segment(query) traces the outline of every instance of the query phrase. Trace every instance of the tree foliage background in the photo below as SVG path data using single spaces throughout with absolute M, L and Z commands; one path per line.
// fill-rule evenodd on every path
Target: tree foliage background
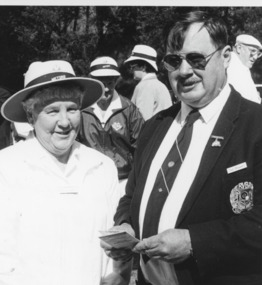
M 107 55 L 113 57 L 118 63 L 124 79 L 129 80 L 130 75 L 123 65 L 123 61 L 127 58 L 135 44 L 146 44 L 155 48 L 158 53 L 158 62 L 160 67 L 159 78 L 168 85 L 166 74 L 160 63 L 164 53 L 164 36 L 170 25 L 175 22 L 180 14 L 193 10 L 207 10 L 211 13 L 224 19 L 228 27 L 229 35 L 229 44 L 233 45 L 237 34 L 246 33 L 253 35 L 262 42 L 262 7 L 170 7 L 160 6 L 156 7 L 140 6 L 61 6 L 0 6 L 0 85 L 5 87 L 14 92 L 23 87 L 23 75 L 31 62 L 39 60 L 62 59 L 70 61 L 78 76 L 88 76 L 90 63 L 96 56 Z M 258 60 L 252 69 L 255 82 L 262 83 L 262 61 Z

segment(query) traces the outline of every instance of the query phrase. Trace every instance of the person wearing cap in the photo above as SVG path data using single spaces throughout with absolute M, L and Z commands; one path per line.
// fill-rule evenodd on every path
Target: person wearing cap
M 254 64 L 257 59 L 262 56 L 262 46 L 260 42 L 254 37 L 250 35 L 245 34 L 241 34 L 236 37 L 236 42 L 231 53 L 231 59 L 230 64 L 227 70 L 228 78 L 228 82 L 245 98 L 260 104 L 261 102 L 261 98 L 259 93 L 252 78 L 250 70 Z
M 166 109 L 172 105 L 171 96 L 166 86 L 162 82 L 158 80 L 156 73 L 158 69 L 156 62 L 157 56 L 156 50 L 149 46 L 139 44 L 134 47 L 132 51 L 131 55 L 124 63 L 129 65 L 130 70 L 133 72 L 134 79 L 139 81 L 134 90 L 133 95 L 131 99 L 134 104 L 138 107 L 145 120 L 147 120 L 160 111 Z
M 62 60 L 53 60 L 43 62 L 33 62 L 25 74 L 24 83 L 24 88 L 13 95 L 4 102 L 1 109 L 2 116 L 9 121 L 22 123 L 29 122 L 33 129 L 27 139 L 19 142 L 0 151 L 0 284 L 13 285 L 55 285 L 59 284 L 72 285 L 128 284 L 130 265 L 126 262 L 124 267 L 123 262 L 111 262 L 100 246 L 100 232 L 113 225 L 113 216 L 120 194 L 118 189 L 117 170 L 111 159 L 97 151 L 87 147 L 75 141 L 80 125 L 80 110 L 93 104 L 103 95 L 104 87 L 101 82 L 88 78 L 76 77 L 73 69 L 70 63 Z
M 128 99 L 122 96 L 115 90 L 116 82 L 120 75 L 116 61 L 112 57 L 104 56 L 98 58 L 91 62 L 90 69 L 90 76 L 95 79 L 99 80 L 105 85 L 105 92 L 98 102 L 87 108 L 82 111 L 82 119 L 81 128 L 79 134 L 79 141 L 86 145 L 95 149 L 103 153 L 113 159 L 118 170 L 118 176 L 120 183 L 121 194 L 124 194 L 125 186 L 129 173 L 132 167 L 134 153 L 137 144 L 137 140 L 144 122 L 143 118 L 137 107 Z

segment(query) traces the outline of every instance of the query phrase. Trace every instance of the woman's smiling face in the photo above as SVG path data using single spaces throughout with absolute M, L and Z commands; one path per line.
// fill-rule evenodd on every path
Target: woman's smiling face
M 32 115 L 32 122 L 35 132 L 37 138 L 43 147 L 57 158 L 67 158 L 71 150 L 71 147 L 77 135 L 79 129 L 80 123 L 80 107 L 78 103 L 73 101 L 61 101 L 48 102 L 46 105 L 42 107 L 34 108 Z

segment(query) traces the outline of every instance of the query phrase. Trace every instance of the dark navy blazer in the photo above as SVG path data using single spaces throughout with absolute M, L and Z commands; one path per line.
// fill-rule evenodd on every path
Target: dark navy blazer
M 194 254 L 194 258 L 175 266 L 180 285 L 200 284 L 213 285 L 227 285 L 242 284 L 249 285 L 262 284 L 262 106 L 241 97 L 239 93 L 232 89 L 231 93 L 211 134 L 224 138 L 220 140 L 221 146 L 212 146 L 214 138 L 210 137 L 205 148 L 198 171 L 183 204 L 177 220 L 176 227 L 189 229 Z M 139 234 L 139 210 L 144 187 L 151 162 L 165 135 L 180 109 L 180 104 L 176 104 L 170 108 L 159 113 L 146 122 L 140 137 L 132 172 L 130 173 L 126 189 L 126 195 L 121 198 L 115 217 L 115 223 L 120 224 L 125 221 L 131 223 L 138 238 Z M 237 170 L 238 165 L 245 166 Z

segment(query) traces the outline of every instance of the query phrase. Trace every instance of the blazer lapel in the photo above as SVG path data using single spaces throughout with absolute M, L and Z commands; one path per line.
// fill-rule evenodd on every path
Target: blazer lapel
M 232 91 L 227 102 L 218 119 L 211 136 L 208 141 L 203 154 L 197 173 L 193 182 L 186 197 L 178 217 L 176 224 L 176 226 L 179 226 L 190 210 L 196 199 L 203 188 L 204 184 L 213 168 L 215 166 L 216 162 L 222 153 L 235 127 L 234 121 L 238 118 L 241 101 L 241 96 L 234 91 Z M 220 136 L 224 138 L 223 140 L 220 140 L 221 147 L 213 147 L 212 145 L 215 140 L 212 135 L 216 136 Z
M 181 108 L 181 104 L 179 103 L 175 105 L 170 109 L 168 109 L 163 112 L 159 113 L 155 120 L 153 123 L 152 127 L 149 128 L 150 132 L 149 134 L 150 136 L 149 142 L 147 146 L 144 150 L 143 158 L 142 163 L 150 163 L 150 166 L 153 158 L 152 154 L 155 155 L 165 136 Z

